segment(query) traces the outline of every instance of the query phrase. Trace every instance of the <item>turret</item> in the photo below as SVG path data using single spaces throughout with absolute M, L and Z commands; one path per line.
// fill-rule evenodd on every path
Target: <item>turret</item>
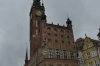
M 100 27 L 99 29 L 99 33 L 97 35 L 100 42 Z
M 28 52 L 26 47 L 26 52 L 25 63 L 26 65 L 28 62 Z
M 72 31 L 72 22 L 68 17 L 66 23 L 67 24 L 67 28 Z
M 41 18 L 41 20 L 46 20 L 46 16 L 47 17 L 43 11 Z

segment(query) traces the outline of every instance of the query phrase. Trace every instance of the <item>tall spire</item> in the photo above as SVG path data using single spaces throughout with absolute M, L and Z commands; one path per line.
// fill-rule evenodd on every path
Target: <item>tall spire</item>
M 27 46 L 26 49 L 26 54 L 25 61 L 29 60 L 28 59 L 28 55 Z M 26 44 L 27 44 L 27 43 L 26 42 Z

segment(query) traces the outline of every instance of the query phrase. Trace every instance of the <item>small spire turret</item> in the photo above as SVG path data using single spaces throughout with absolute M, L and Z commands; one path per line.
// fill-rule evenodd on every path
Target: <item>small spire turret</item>
M 47 17 L 44 12 L 44 10 L 41 18 L 41 20 L 46 20 L 46 16 Z

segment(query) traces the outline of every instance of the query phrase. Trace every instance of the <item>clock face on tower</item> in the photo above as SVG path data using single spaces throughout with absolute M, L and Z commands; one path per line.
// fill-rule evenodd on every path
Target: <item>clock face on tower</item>
M 38 10 L 37 12 L 36 10 L 36 15 L 39 16 L 43 15 L 42 14 L 42 12 Z

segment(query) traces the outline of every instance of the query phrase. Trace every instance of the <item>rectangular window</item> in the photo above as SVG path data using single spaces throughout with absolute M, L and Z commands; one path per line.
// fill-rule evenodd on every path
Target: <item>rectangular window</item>
M 95 66 L 100 66 L 100 64 L 99 60 L 96 60 L 95 62 Z
M 57 59 L 60 59 L 60 50 L 58 49 L 56 49 L 56 55 Z
M 48 49 L 48 58 L 53 58 L 53 54 L 52 49 Z
M 57 34 L 53 34 L 56 36 L 57 38 Z
M 47 34 L 50 36 L 50 33 Z
M 90 48 L 89 47 L 89 45 L 86 45 L 86 49 Z
M 91 58 L 90 53 L 89 51 L 87 54 L 87 59 L 90 59 Z
M 71 59 L 74 59 L 74 55 L 73 51 L 70 51 L 70 55 Z
M 90 63 L 89 61 L 89 66 L 93 66 L 91 61 Z
M 51 39 L 48 39 L 48 42 L 51 42 Z
M 36 27 L 38 27 L 38 21 L 36 19 Z
M 94 50 L 92 52 L 92 57 L 93 57 L 97 56 L 97 52 L 98 51 Z
M 56 41 L 55 39 L 55 43 L 58 43 L 57 39 Z
M 64 59 L 67 59 L 67 52 L 68 51 L 64 50 L 63 49 Z
M 63 39 L 62 42 L 63 43 L 64 43 Z
M 60 36 L 63 37 L 63 35 Z

